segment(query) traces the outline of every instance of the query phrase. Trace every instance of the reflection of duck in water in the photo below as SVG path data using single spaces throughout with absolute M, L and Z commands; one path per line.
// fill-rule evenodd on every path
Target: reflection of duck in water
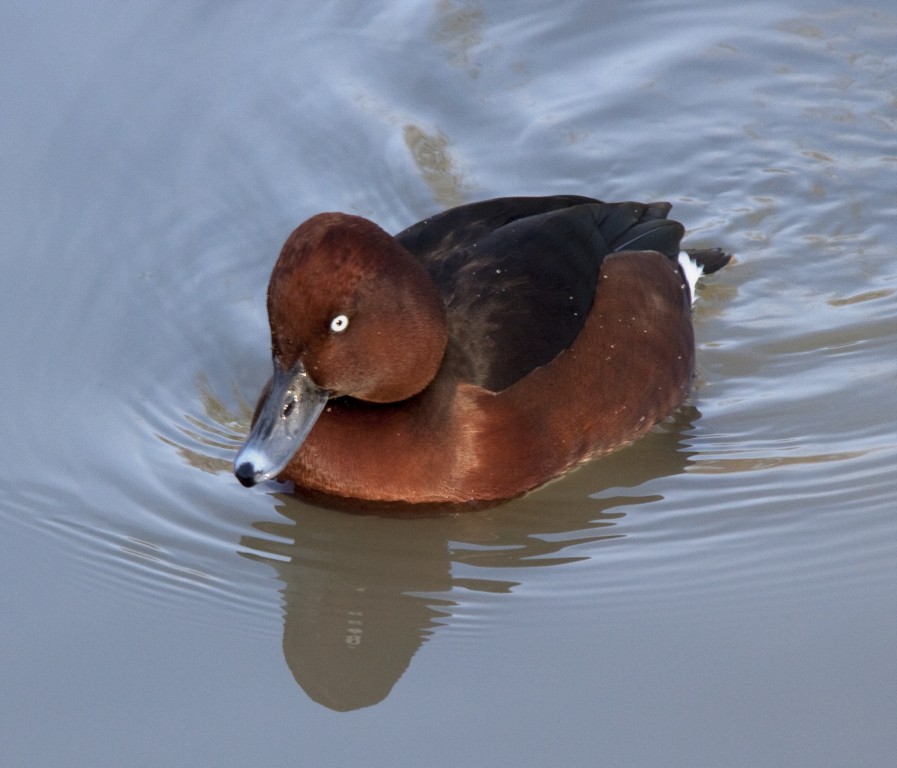
M 271 560 L 284 584 L 284 625 L 283 646 L 285 658 L 297 682 L 313 700 L 338 712 L 374 705 L 385 698 L 405 671 L 413 655 L 452 605 L 444 598 L 414 594 L 419 592 L 448 593 L 451 588 L 450 562 L 444 538 L 421 535 L 421 530 L 408 530 L 409 521 L 330 514 L 288 499 L 281 509 L 295 524 L 264 524 L 265 532 L 294 541 L 286 546 L 261 537 L 243 541 L 257 552 L 276 551 L 277 560 Z
M 280 511 L 290 522 L 256 524 L 262 535 L 243 538 L 242 545 L 275 568 L 284 585 L 284 656 L 293 676 L 311 699 L 335 711 L 347 711 L 376 704 L 387 697 L 424 641 L 441 626 L 451 625 L 453 613 L 467 591 L 510 594 L 539 567 L 555 567 L 586 558 L 583 545 L 622 536 L 614 522 L 623 516 L 621 508 L 657 498 L 639 488 L 655 478 L 682 472 L 690 454 L 677 450 L 680 431 L 691 426 L 682 418 L 668 431 L 657 431 L 628 449 L 608 457 L 554 485 L 505 507 L 472 515 L 434 517 L 412 521 L 371 516 L 336 515 L 304 504 L 291 497 L 281 497 Z M 596 488 L 615 486 L 612 498 L 588 498 Z
M 235 474 L 246 486 L 276 476 L 293 482 L 297 492 L 332 505 L 353 507 L 483 505 L 521 495 L 585 461 L 629 443 L 679 406 L 691 387 L 694 364 L 691 306 L 694 283 L 702 271 L 716 271 L 729 257 L 716 250 L 679 254 L 683 225 L 666 219 L 669 204 L 606 203 L 583 197 L 559 196 L 542 198 L 504 198 L 459 207 L 416 224 L 393 238 L 368 220 L 343 214 L 320 214 L 300 226 L 286 241 L 267 290 L 275 373 L 260 399 L 252 432 L 235 460 Z

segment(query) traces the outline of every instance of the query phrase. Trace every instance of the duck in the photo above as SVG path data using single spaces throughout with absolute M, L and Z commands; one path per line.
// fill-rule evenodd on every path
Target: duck
M 532 491 L 588 461 L 632 443 L 683 404 L 693 385 L 695 354 L 692 309 L 698 277 L 720 270 L 732 257 L 719 248 L 681 251 L 684 226 L 668 217 L 670 203 L 606 202 L 576 194 L 533 197 L 502 197 L 458 206 L 424 219 L 393 236 L 367 218 L 340 212 L 319 213 L 298 226 L 287 239 L 271 273 L 267 294 L 273 373 L 259 396 L 249 434 L 233 461 L 236 478 L 247 487 L 272 479 L 291 484 L 294 493 L 318 505 L 362 511 L 480 508 L 499 504 Z

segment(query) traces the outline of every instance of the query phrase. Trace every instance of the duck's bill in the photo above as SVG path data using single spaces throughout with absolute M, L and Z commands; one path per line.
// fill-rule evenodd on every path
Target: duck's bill
M 234 472 L 238 480 L 247 487 L 275 477 L 284 469 L 308 435 L 325 406 L 328 398 L 328 392 L 316 385 L 299 361 L 293 368 L 285 371 L 275 359 L 274 372 L 267 396 L 258 413 L 249 436 L 238 453 L 234 462 Z

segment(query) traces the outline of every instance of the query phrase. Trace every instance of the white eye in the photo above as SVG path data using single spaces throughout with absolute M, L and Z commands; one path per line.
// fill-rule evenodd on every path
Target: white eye
M 331 331 L 335 333 L 340 333 L 346 330 L 349 324 L 349 318 L 345 315 L 341 314 L 336 316 L 331 320 L 330 327 Z

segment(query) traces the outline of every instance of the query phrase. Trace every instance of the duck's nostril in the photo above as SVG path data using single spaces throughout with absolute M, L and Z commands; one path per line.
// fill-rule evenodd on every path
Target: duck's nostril
M 256 483 L 253 467 L 251 463 L 247 462 L 243 462 L 239 466 L 235 468 L 235 475 L 242 485 L 246 487 L 253 487 Z

